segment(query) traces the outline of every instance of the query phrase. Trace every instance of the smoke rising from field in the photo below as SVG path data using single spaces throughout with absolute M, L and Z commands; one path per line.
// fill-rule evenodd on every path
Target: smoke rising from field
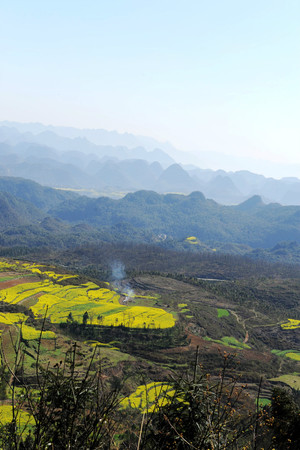
M 126 274 L 125 269 L 125 267 L 123 263 L 119 261 L 115 261 L 111 264 L 112 280 L 115 281 L 119 281 L 125 278 Z
M 134 290 L 130 287 L 129 283 L 125 281 L 126 275 L 125 265 L 122 262 L 118 261 L 114 261 L 111 265 L 111 274 L 112 284 L 113 288 L 121 292 L 125 297 L 123 301 L 124 303 L 130 300 L 134 295 Z

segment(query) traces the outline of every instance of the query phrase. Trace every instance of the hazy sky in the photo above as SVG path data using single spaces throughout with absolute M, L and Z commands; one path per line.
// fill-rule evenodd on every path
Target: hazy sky
M 106 129 L 152 136 L 162 141 L 170 141 L 179 149 L 193 151 L 210 151 L 293 164 L 300 164 L 300 4 L 299 0 L 184 0 L 87 0 L 83 1 L 53 0 L 7 0 L 1 2 L 0 53 L 1 62 L 0 79 L 0 120 L 37 121 L 47 124 Z

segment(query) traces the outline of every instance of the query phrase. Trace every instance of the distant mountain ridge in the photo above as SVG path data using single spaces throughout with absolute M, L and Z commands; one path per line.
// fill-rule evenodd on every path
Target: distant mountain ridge
M 118 197 L 137 190 L 154 190 L 160 193 L 181 193 L 188 194 L 197 190 L 203 192 L 205 196 L 225 205 L 238 204 L 255 195 L 260 195 L 265 203 L 276 202 L 286 205 L 300 205 L 300 180 L 296 178 L 285 178 L 278 180 L 255 174 L 245 170 L 236 172 L 217 171 L 179 164 L 163 150 L 153 147 L 158 143 L 152 140 L 147 147 L 126 147 L 130 135 L 131 144 L 140 144 L 141 140 L 134 140 L 132 135 L 122 134 L 100 130 L 78 130 L 74 128 L 45 126 L 41 124 L 21 124 L 2 121 L 0 125 L 0 175 L 28 178 L 46 186 L 58 188 L 83 190 L 89 195 L 94 196 L 105 195 Z M 117 146 L 95 144 L 100 142 L 123 143 Z M 117 136 L 118 140 L 105 141 L 105 136 Z M 94 142 L 89 141 L 88 136 L 97 136 Z
M 30 132 L 34 135 L 49 131 L 59 136 L 69 138 L 71 139 L 82 138 L 96 145 L 103 146 L 103 145 L 115 147 L 122 146 L 127 147 L 130 149 L 139 147 L 143 147 L 148 151 L 159 149 L 163 150 L 168 153 L 171 150 L 176 150 L 169 142 L 160 142 L 150 137 L 140 136 L 134 135 L 130 133 L 120 133 L 116 131 L 110 131 L 103 129 L 80 129 L 72 127 L 45 125 L 38 123 L 22 123 L 7 121 L 0 122 L 0 126 L 4 126 L 17 129 L 19 132 L 24 133 Z
M 159 148 L 155 148 L 148 151 L 144 148 L 140 146 L 129 148 L 124 145 L 110 145 L 104 144 L 100 145 L 90 142 L 87 138 L 83 137 L 67 138 L 69 137 L 60 136 L 51 131 L 47 130 L 37 134 L 32 133 L 28 131 L 22 133 L 16 128 L 5 126 L 0 126 L 0 141 L 15 146 L 21 143 L 37 144 L 61 151 L 65 152 L 70 151 L 80 152 L 86 154 L 93 154 L 100 158 L 108 155 L 112 158 L 127 159 L 137 158 L 146 160 L 150 162 L 158 161 L 165 166 L 167 166 L 175 161 L 165 152 Z

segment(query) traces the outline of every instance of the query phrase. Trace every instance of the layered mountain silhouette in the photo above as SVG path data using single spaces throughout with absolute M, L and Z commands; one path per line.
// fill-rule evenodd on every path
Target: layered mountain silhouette
M 300 205 L 300 180 L 296 178 L 283 178 L 279 180 L 258 175 L 245 170 L 236 172 L 215 171 L 192 166 L 179 165 L 165 150 L 172 147 L 168 144 L 163 144 L 161 149 L 156 147 L 160 144 L 153 139 L 102 130 L 80 130 L 73 128 L 45 126 L 41 124 L 23 124 L 4 122 L 0 126 L 0 176 L 11 176 L 31 179 L 45 186 L 74 190 L 95 197 L 103 194 L 118 198 L 126 193 L 138 190 L 153 190 L 159 193 L 178 193 L 189 194 L 194 191 L 201 191 L 205 196 L 225 205 L 239 204 L 255 195 L 260 195 L 265 203 L 275 202 L 285 205 Z

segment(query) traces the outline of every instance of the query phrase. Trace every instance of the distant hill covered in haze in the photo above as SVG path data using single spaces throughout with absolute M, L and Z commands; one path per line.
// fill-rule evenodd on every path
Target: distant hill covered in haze
M 217 171 L 179 164 L 173 157 L 168 154 L 168 148 L 173 156 L 176 151 L 170 144 L 161 144 L 153 139 L 102 130 L 79 130 L 75 128 L 45 126 L 41 124 L 22 124 L 3 121 L 0 125 L 0 175 L 27 178 L 46 186 L 57 188 L 76 190 L 81 193 L 96 197 L 103 194 L 118 198 L 129 192 L 140 190 L 151 190 L 161 193 L 179 193 L 188 194 L 197 190 L 202 192 L 205 196 L 225 205 L 238 204 L 255 195 L 261 196 L 265 203 L 277 202 L 283 205 L 300 205 L 300 180 L 296 178 L 283 178 L 279 180 L 258 175 L 245 170 L 236 172 Z

